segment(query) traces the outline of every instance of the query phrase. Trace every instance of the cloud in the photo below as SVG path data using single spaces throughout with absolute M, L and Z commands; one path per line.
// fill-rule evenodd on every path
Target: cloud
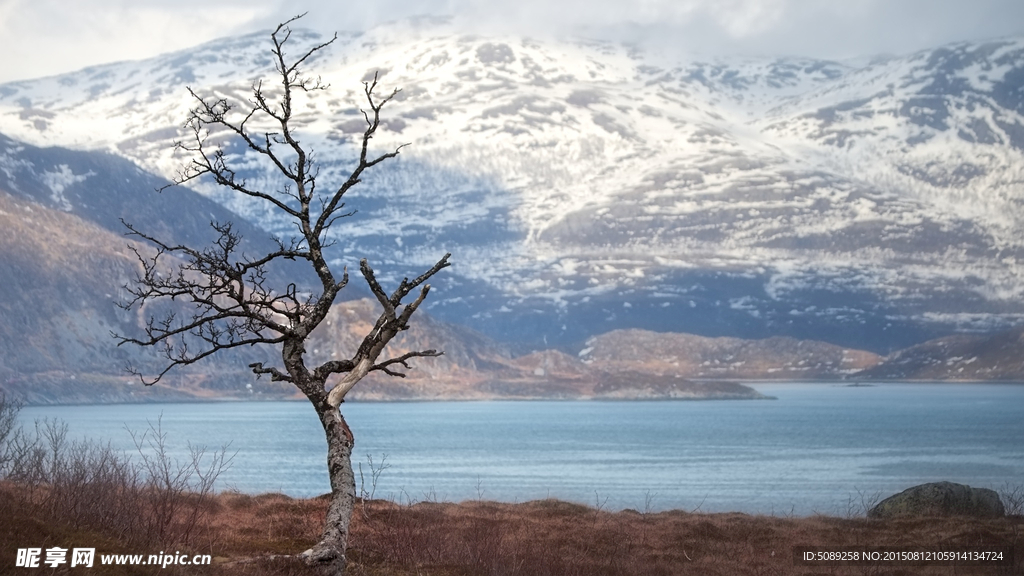
M 905 53 L 954 41 L 1024 34 L 1024 2 L 1013 0 L 524 0 L 509 3 L 490 0 L 379 0 L 372 2 L 338 2 L 334 0 L 309 0 L 299 3 L 276 0 L 77 0 L 0 0 L 0 50 L 5 56 L 0 82 L 59 73 L 98 63 L 147 57 L 221 37 L 269 28 L 302 10 L 312 13 L 304 23 L 325 32 L 366 29 L 385 22 L 418 15 L 450 15 L 458 29 L 475 33 L 510 33 L 537 36 L 577 35 L 649 44 L 674 51 L 713 54 L 792 55 L 837 59 L 883 53 Z
M 0 81 L 45 76 L 73 70 L 100 63 L 143 58 L 191 46 L 204 41 L 247 31 L 263 16 L 271 11 L 267 7 L 253 6 L 248 2 L 220 2 L 214 5 L 196 0 L 177 0 L 173 3 L 162 0 L 79 0 L 75 2 L 60 0 L 0 0 L 0 53 L 4 54 L 4 65 L 0 71 Z
M 364 29 L 392 20 L 422 14 L 451 15 L 459 28 L 476 33 L 512 33 L 536 36 L 579 35 L 635 42 L 653 42 L 682 51 L 717 54 L 794 55 L 828 58 L 842 58 L 889 53 L 906 53 L 950 42 L 1024 34 L 1024 3 L 1019 0 L 546 0 L 519 0 L 515 2 L 496 2 L 492 0 L 381 0 L 371 3 L 341 4 L 326 0 L 308 5 L 323 31 Z M 280 19 L 295 9 L 278 9 L 274 16 Z

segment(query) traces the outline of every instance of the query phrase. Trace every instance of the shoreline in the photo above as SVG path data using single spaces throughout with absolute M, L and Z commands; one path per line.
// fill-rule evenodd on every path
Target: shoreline
M 599 396 L 470 396 L 408 397 L 382 398 L 361 398 L 357 395 L 347 399 L 347 403 L 419 403 L 442 402 L 657 402 L 723 401 L 779 400 L 774 396 L 761 394 L 760 396 L 738 397 L 701 396 L 687 397 L 636 397 L 630 398 Z M 894 380 L 862 381 L 828 380 L 693 380 L 697 383 L 734 383 L 749 387 L 760 385 L 826 386 L 852 388 L 867 388 L 891 385 L 919 385 L 968 386 L 979 385 L 1024 386 L 1024 382 L 973 380 L 955 381 L 943 380 Z M 49 407 L 104 406 L 158 404 L 200 404 L 262 402 L 309 402 L 306 398 L 287 395 L 278 396 L 255 394 L 249 397 L 229 396 L 203 396 L 164 398 L 140 398 L 134 401 L 117 400 L 108 402 L 100 401 L 33 403 L 25 402 L 22 406 L 36 408 Z

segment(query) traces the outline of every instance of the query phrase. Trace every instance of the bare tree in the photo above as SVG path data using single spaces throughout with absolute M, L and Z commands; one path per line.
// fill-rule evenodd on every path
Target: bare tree
M 302 14 L 279 25 L 271 35 L 276 73 L 273 87 L 265 89 L 262 80 L 252 84 L 252 99 L 240 106 L 223 98 L 206 98 L 189 89 L 195 103 L 185 125 L 191 137 L 175 146 L 192 157 L 175 178 L 175 186 L 205 177 L 234 192 L 267 203 L 294 223 L 299 233 L 287 242 L 277 239 L 277 250 L 252 258 L 240 252 L 240 238 L 229 223 L 212 223 L 218 237 L 212 245 L 201 249 L 163 241 L 126 223 L 130 234 L 157 247 L 154 255 L 135 249 L 143 268 L 122 307 L 136 310 L 154 301 L 183 300 L 193 305 L 187 314 L 171 312 L 148 320 L 142 337 L 117 336 L 119 342 L 157 348 L 165 361 L 162 371 L 149 377 L 132 368 L 147 385 L 155 383 L 171 369 L 191 364 L 226 350 L 257 344 L 280 346 L 281 366 L 249 365 L 256 375 L 294 384 L 310 401 L 319 417 L 328 443 L 328 464 L 332 496 L 321 541 L 302 556 L 325 573 L 342 574 L 356 486 L 351 463 L 353 436 L 339 408 L 349 390 L 373 370 L 399 377 L 411 358 L 439 356 L 436 350 L 413 351 L 383 361 L 380 356 L 389 342 L 404 329 L 431 289 L 427 281 L 450 263 L 448 253 L 416 279 L 405 279 L 388 295 L 365 259 L 360 262 L 360 273 L 384 310 L 351 358 L 308 367 L 305 360 L 305 341 L 326 316 L 339 293 L 350 280 L 346 269 L 339 278 L 323 252 L 331 245 L 327 233 L 338 219 L 349 215 L 342 200 L 370 168 L 399 154 L 401 147 L 376 156 L 368 154 L 369 143 L 380 125 L 380 112 L 398 91 L 382 98 L 375 93 L 378 79 L 363 84 L 368 109 L 363 111 L 367 126 L 363 133 L 358 161 L 346 180 L 333 189 L 318 185 L 319 166 L 309 148 L 301 145 L 293 128 L 295 97 L 327 88 L 319 78 L 305 76 L 301 68 L 338 37 L 304 50 L 296 57 L 285 53 L 292 34 L 291 26 Z M 239 176 L 224 146 L 239 141 L 272 165 L 281 185 L 272 190 L 257 188 Z M 309 295 L 298 290 L 295 283 L 275 287 L 267 269 L 283 260 L 307 261 L 320 283 Z M 328 391 L 328 378 L 340 374 L 340 380 Z

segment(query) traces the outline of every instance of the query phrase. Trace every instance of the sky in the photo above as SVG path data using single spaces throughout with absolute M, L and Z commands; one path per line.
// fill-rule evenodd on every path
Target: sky
M 362 30 L 396 19 L 420 15 L 451 15 L 454 26 L 469 33 L 512 33 L 538 37 L 579 36 L 637 43 L 682 54 L 802 56 L 840 60 L 884 54 L 904 54 L 954 41 L 981 40 L 1024 33 L 1024 3 L 1020 0 L 479 0 L 370 0 L 358 3 L 329 0 L 0 0 L 0 83 L 68 72 L 92 65 L 150 57 L 217 38 L 268 29 L 299 12 L 310 12 L 303 24 L 324 32 Z

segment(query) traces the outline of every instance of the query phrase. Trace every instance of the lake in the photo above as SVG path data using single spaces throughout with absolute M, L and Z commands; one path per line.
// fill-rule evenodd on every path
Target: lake
M 997 489 L 1024 484 L 1024 384 L 885 384 L 867 387 L 801 383 L 752 385 L 777 400 L 667 401 L 590 401 L 345 403 L 344 412 L 356 438 L 354 465 L 362 464 L 365 491 L 371 491 L 370 456 L 377 466 L 386 455 L 374 496 L 403 501 L 484 499 L 516 502 L 552 497 L 611 509 L 730 511 L 784 515 L 863 513 L 861 499 L 889 495 L 921 482 L 944 480 Z M 237 453 L 232 468 L 221 476 L 220 487 L 249 493 L 280 492 L 301 498 L 329 492 L 326 469 L 326 443 L 312 408 L 305 402 L 213 402 L 207 403 L 25 407 L 21 419 L 60 418 L 68 423 L 73 436 L 109 441 L 117 448 L 135 450 L 125 427 L 140 432 L 159 419 L 174 454 L 184 456 L 187 442 L 215 448 L 227 443 Z

